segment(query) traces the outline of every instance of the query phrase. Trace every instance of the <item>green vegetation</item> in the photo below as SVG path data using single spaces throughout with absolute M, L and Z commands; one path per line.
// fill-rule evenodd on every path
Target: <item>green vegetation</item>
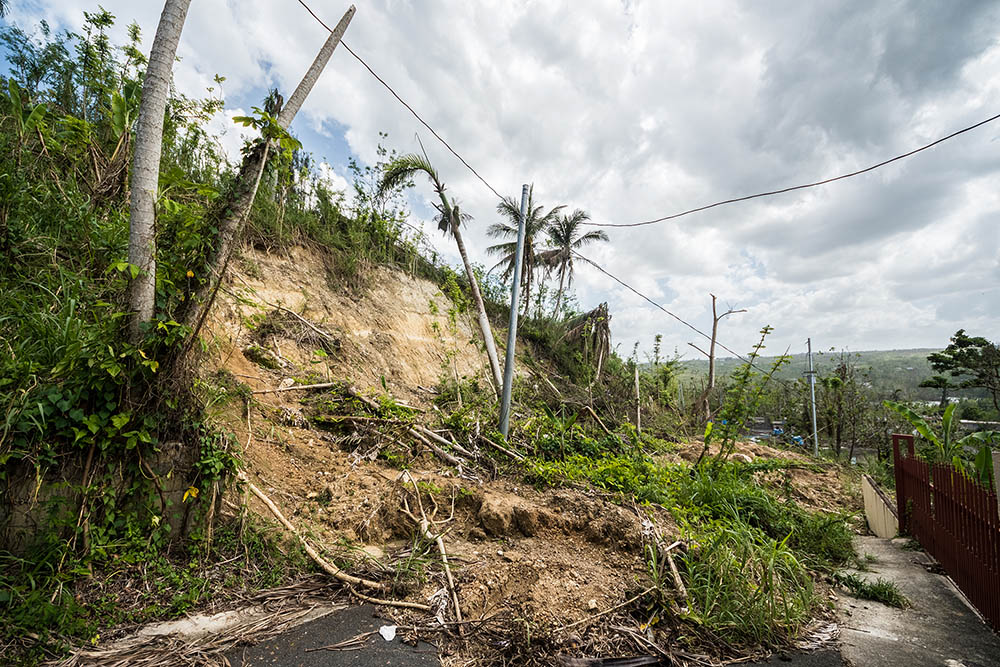
M 908 599 L 900 591 L 895 583 L 880 577 L 873 581 L 869 581 L 855 574 L 836 573 L 833 578 L 841 585 L 848 589 L 856 598 L 875 601 L 896 608 L 905 608 L 910 604 Z

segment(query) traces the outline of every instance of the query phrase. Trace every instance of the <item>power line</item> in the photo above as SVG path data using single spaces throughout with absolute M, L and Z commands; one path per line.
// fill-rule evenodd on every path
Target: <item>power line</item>
M 901 160 L 928 149 L 936 145 L 994 121 L 1000 118 L 999 114 L 940 138 L 930 143 L 908 152 L 883 161 L 863 169 L 823 180 L 761 193 L 729 199 L 658 218 L 634 223 L 605 223 L 583 222 L 584 225 L 614 228 L 636 227 L 654 224 L 678 218 L 724 205 L 765 197 L 818 186 L 853 177 L 872 171 L 896 161 Z
M 341 38 L 341 45 L 376 79 L 436 138 L 499 199 L 503 199 L 502 195 L 487 181 L 436 131 L 383 79 Z M 297 0 L 328 32 L 333 32 L 327 24 L 323 22 L 303 0 Z
M 711 336 L 705 333 L 685 320 L 664 307 L 608 271 L 594 261 L 587 258 L 574 251 L 573 254 L 578 258 L 584 261 L 649 303 L 701 336 L 711 341 Z M 750 360 L 716 340 L 715 344 L 734 355 L 735 357 L 748 364 L 759 371 L 766 373 L 768 372 L 756 365 Z

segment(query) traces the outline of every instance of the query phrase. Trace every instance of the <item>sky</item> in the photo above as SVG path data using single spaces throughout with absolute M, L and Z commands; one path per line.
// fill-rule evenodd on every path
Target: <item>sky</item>
M 538 203 L 585 209 L 595 223 L 626 223 L 655 218 L 724 199 L 815 181 L 868 166 L 1000 113 L 1000 1 L 912 0 L 802 2 L 798 0 L 702 0 L 694 4 L 654 0 L 376 1 L 361 3 L 344 39 L 472 165 L 502 193 L 519 198 L 521 183 L 533 183 Z M 815 349 L 893 349 L 944 346 L 959 327 L 997 341 L 1000 329 L 1000 120 L 880 170 L 822 187 L 717 208 L 656 225 L 608 230 L 611 242 L 588 247 L 584 254 L 697 328 L 711 331 L 711 293 L 721 306 L 747 310 L 723 320 L 718 339 L 736 352 L 748 352 L 764 324 L 773 327 L 767 350 L 801 352 L 810 336 Z M 193 0 L 174 67 L 175 85 L 184 94 L 202 96 L 216 73 L 225 76 L 226 109 L 213 123 L 223 144 L 235 156 L 242 139 L 230 120 L 260 101 L 270 86 L 292 90 L 328 34 L 295 0 Z M 387 146 L 403 153 L 419 150 L 418 135 L 451 193 L 474 218 L 465 235 L 473 260 L 487 264 L 485 228 L 497 220 L 495 196 L 454 158 L 345 50 L 339 49 L 291 128 L 339 187 L 347 186 L 347 157 L 374 164 L 380 131 L 388 133 Z M 577 266 L 575 288 L 581 309 L 609 303 L 613 342 L 626 357 L 636 342 L 643 356 L 662 333 L 664 351 L 696 359 L 704 339 L 591 267 Z M 54 27 L 77 29 L 96 4 L 83 0 L 14 1 L 7 20 L 28 28 L 43 17 Z M 117 19 L 119 40 L 130 20 L 139 22 L 148 49 L 162 6 L 158 0 L 102 0 Z M 428 183 L 420 181 L 411 194 L 414 216 L 449 260 L 459 261 L 450 241 L 433 232 Z M 348 7 L 343 1 L 306 0 L 331 27 Z

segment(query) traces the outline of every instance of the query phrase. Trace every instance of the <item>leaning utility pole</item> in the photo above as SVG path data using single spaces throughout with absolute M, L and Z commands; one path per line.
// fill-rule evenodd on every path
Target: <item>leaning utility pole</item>
M 520 280 L 524 242 L 526 213 L 529 190 L 529 185 L 525 184 L 522 188 L 522 194 L 514 270 L 505 365 L 501 408 L 500 415 L 500 430 L 506 440 L 509 430 L 509 424 L 516 338 L 518 318 Z
M 809 379 L 810 389 L 812 429 L 814 445 L 814 456 L 818 456 L 819 445 L 818 440 L 818 434 L 816 414 L 815 383 L 815 371 L 813 365 L 813 360 L 811 348 L 811 338 L 807 338 L 808 371 L 806 373 Z

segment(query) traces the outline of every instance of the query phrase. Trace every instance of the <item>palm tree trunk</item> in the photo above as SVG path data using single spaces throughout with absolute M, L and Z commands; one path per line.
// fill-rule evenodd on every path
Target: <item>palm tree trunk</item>
M 143 84 L 133 156 L 130 207 L 129 263 L 139 269 L 130 286 L 129 306 L 133 314 L 129 323 L 129 334 L 134 343 L 141 338 L 141 325 L 153 319 L 155 301 L 156 269 L 155 209 L 162 144 L 163 123 L 174 59 L 191 0 L 166 0 L 154 39 Z
M 225 207 L 232 212 L 220 222 L 215 256 L 208 268 L 208 279 L 202 283 L 182 320 L 184 324 L 194 327 L 195 335 L 202 324 L 230 260 L 231 256 L 254 201 L 270 147 L 266 142 L 262 149 L 254 151 L 244 159 L 238 180 L 239 185 L 232 206 Z M 278 115 L 278 123 L 283 129 L 287 129 L 318 79 L 347 28 L 355 12 L 355 6 L 351 5 L 322 47 L 303 79 Z
M 462 235 L 457 224 L 451 226 L 451 228 L 470 284 L 470 288 L 478 313 L 479 323 L 494 379 L 497 388 L 503 387 L 503 377 L 498 360 L 497 352 L 491 328 L 475 275 L 470 264 Z

